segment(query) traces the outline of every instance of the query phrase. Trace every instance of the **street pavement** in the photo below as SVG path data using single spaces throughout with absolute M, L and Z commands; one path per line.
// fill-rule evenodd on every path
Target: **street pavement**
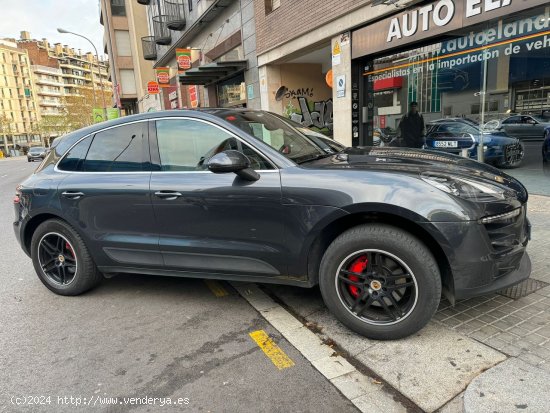
M 255 412 L 262 411 L 285 412 L 357 412 L 357 408 L 347 399 L 227 283 L 207 284 L 201 280 L 138 276 L 120 276 L 106 281 L 97 289 L 78 297 L 63 297 L 53 294 L 40 283 L 28 258 L 19 248 L 12 231 L 13 209 L 12 200 L 16 186 L 38 166 L 23 159 L 0 160 L 0 241 L 2 252 L 0 276 L 0 412 L 63 412 L 67 411 L 144 412 L 148 411 Z M 261 332 L 265 332 L 283 353 L 282 357 L 271 359 L 262 351 L 267 341 Z M 29 396 L 38 396 L 33 401 L 43 404 L 17 405 L 12 403 L 29 402 Z M 260 339 L 258 343 L 249 335 L 255 332 Z M 180 406 L 168 406 L 167 398 Z M 140 398 L 140 403 L 122 398 Z M 92 403 L 78 408 L 75 403 Z
M 319 290 L 263 285 L 250 297 L 248 288 L 194 280 L 127 275 L 107 280 L 101 287 L 80 297 L 57 297 L 42 286 L 34 273 L 30 260 L 22 253 L 12 234 L 12 198 L 15 186 L 36 166 L 21 160 L 0 160 L 0 241 L 5 259 L 0 270 L 0 346 L 0 411 L 74 411 L 74 406 L 56 404 L 45 409 L 10 405 L 11 396 L 48 395 L 96 398 L 151 397 L 189 400 L 179 411 L 275 411 L 332 412 L 336 411 L 391 412 L 550 412 L 550 393 L 547 388 L 550 375 L 550 265 L 547 260 L 550 243 L 550 197 L 531 195 L 527 211 L 533 225 L 533 238 L 528 249 L 534 266 L 526 297 L 512 298 L 499 293 L 460 302 L 453 308 L 443 299 L 438 312 L 427 328 L 406 339 L 387 342 L 368 340 L 353 333 L 331 317 L 321 299 Z M 96 406 L 99 411 L 167 411 L 175 408 L 147 405 Z M 271 360 L 266 355 L 264 331 L 284 354 Z M 323 359 L 332 360 L 332 366 L 320 364 Z
M 545 165 L 542 161 L 541 148 L 542 150 L 542 140 L 537 141 L 524 141 L 525 154 L 521 166 L 518 168 L 505 170 L 505 172 L 513 176 L 523 182 L 530 194 L 536 194 L 550 196 L 550 165 Z

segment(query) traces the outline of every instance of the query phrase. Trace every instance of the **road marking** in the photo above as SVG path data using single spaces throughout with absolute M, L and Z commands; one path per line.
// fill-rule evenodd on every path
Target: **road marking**
M 205 283 L 212 292 L 216 297 L 223 297 L 229 295 L 229 293 L 223 286 L 223 285 L 218 282 L 214 280 L 205 280 Z
M 3 175 L 0 177 L 3 178 L 7 176 L 7 174 Z
M 279 370 L 280 370 L 294 366 L 295 364 L 284 352 L 267 334 L 264 330 L 258 330 L 248 334 L 252 338 L 265 354 Z
M 378 384 L 377 378 L 361 373 L 342 356 L 335 354 L 334 349 L 324 343 L 320 338 L 280 305 L 273 300 L 256 285 L 251 283 L 242 283 L 232 282 L 231 284 L 239 293 L 253 307 L 301 353 L 312 365 L 315 369 L 325 376 L 347 398 L 362 412 L 367 413 L 406 412 L 407 408 L 395 399 L 393 395 L 387 392 L 382 385 Z M 249 333 L 253 339 L 252 335 L 260 332 Z

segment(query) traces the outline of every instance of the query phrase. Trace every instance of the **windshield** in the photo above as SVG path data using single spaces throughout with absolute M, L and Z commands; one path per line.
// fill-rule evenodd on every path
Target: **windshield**
M 301 133 L 273 114 L 257 111 L 217 111 L 212 113 L 222 118 L 270 146 L 298 164 L 322 157 L 328 154 L 317 146 Z
M 46 149 L 42 147 L 33 147 L 32 149 L 31 147 L 29 151 L 33 153 L 40 153 L 44 151 Z

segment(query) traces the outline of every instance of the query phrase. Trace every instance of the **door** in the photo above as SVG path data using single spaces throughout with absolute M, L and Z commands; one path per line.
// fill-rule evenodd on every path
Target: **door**
M 520 138 L 522 133 L 522 131 L 521 116 L 514 116 L 507 119 L 502 122 L 502 126 L 505 132 L 510 136 Z
M 151 173 L 151 193 L 160 235 L 159 243 L 166 267 L 172 269 L 197 273 L 246 275 L 271 277 L 285 272 L 286 265 L 282 259 L 283 244 L 283 224 L 284 220 L 279 172 L 272 163 L 244 142 L 216 125 L 201 120 L 181 119 L 156 120 L 156 131 L 157 143 L 152 150 L 158 151 L 159 171 Z M 254 182 L 242 180 L 233 173 L 215 174 L 207 170 L 206 162 L 213 155 L 227 149 L 241 150 L 251 161 L 251 166 L 259 172 L 260 179 Z
M 148 145 L 148 122 L 142 121 L 106 129 L 86 138 L 76 145 L 60 162 L 58 169 L 67 173 L 67 177 L 58 185 L 58 194 L 63 214 L 86 238 L 85 240 L 95 259 L 98 266 L 143 266 L 158 267 L 163 265 L 158 246 L 158 234 L 156 229 L 149 187 L 150 175 L 150 161 Z

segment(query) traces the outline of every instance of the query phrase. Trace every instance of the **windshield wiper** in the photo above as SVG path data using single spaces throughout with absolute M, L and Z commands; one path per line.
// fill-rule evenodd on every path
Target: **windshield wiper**
M 335 155 L 335 153 L 326 153 L 324 154 L 319 154 L 313 157 L 300 161 L 299 162 L 295 161 L 297 164 L 301 164 L 321 159 Z

